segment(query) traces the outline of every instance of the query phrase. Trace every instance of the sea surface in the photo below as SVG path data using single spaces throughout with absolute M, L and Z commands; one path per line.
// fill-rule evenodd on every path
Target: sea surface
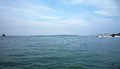
M 101 38 L 93 36 L 66 36 L 63 35 L 59 36 L 52 35 L 54 36 L 25 36 L 7 37 L 0 37 L 0 69 L 120 69 L 120 38 Z

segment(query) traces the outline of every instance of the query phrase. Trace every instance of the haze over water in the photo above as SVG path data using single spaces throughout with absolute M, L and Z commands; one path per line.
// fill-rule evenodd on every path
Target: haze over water
M 102 38 L 86 36 L 57 36 L 53 35 L 55 36 L 33 36 L 15 37 L 0 37 L 0 69 L 120 69 L 120 38 Z

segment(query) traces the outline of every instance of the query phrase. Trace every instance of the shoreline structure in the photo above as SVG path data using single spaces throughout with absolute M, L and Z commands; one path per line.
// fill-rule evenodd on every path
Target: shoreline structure
M 120 33 L 116 34 L 112 34 L 107 33 L 103 34 L 97 35 L 97 37 L 120 37 Z

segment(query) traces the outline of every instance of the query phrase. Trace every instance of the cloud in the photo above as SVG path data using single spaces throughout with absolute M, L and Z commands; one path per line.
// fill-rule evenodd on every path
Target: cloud
M 91 21 L 97 24 L 103 24 L 103 25 L 107 23 L 108 24 L 117 22 L 113 19 L 109 18 L 103 18 L 97 17 L 99 18 L 95 18 Z
M 39 21 L 26 19 L 14 17 L 3 17 L 1 18 L 0 16 L 0 22 L 1 20 L 0 27 L 0 31 L 1 33 L 5 33 L 11 35 L 30 35 L 35 34 L 35 35 L 39 34 L 37 35 L 44 34 L 42 35 L 47 34 L 55 34 L 56 32 L 61 33 L 62 32 L 61 29 L 63 27 L 62 24 L 49 22 L 43 21 Z M 61 31 L 58 31 L 59 30 Z
M 53 32 L 58 34 L 59 33 L 67 33 L 86 34 L 84 33 L 88 34 L 92 32 L 99 32 L 102 26 L 102 31 L 107 28 L 110 29 L 115 29 L 113 28 L 115 27 L 120 28 L 117 26 L 120 26 L 119 22 L 119 17 L 116 17 L 114 18 L 110 16 L 120 16 L 118 9 L 118 7 L 114 1 L 115 0 L 57 0 L 55 1 L 53 0 L 49 2 L 50 1 L 39 0 L 44 2 L 42 2 L 42 3 L 37 0 L 38 1 L 29 1 L 31 0 L 26 1 L 22 1 L 20 0 L 20 3 L 13 2 L 17 5 L 12 4 L 14 3 L 9 4 L 9 2 L 6 3 L 2 5 L 1 3 L 0 8 L 0 29 L 3 28 L 3 32 L 5 29 L 9 31 L 8 32 L 13 29 L 19 32 L 21 29 L 21 33 L 23 30 L 30 29 L 28 30 L 36 33 L 40 32 L 43 33 L 53 33 Z M 60 10 L 61 12 L 57 11 Z M 24 32 L 28 33 L 27 31 Z M 19 31 L 17 30 L 18 28 L 19 30 Z M 55 2 L 58 1 L 60 2 Z M 108 26 L 110 25 L 111 27 Z M 90 31 L 88 30 L 91 29 Z M 111 26 L 115 26 L 113 27 Z M 112 19 L 109 19 L 110 18 Z M 14 35 L 14 32 L 13 33 Z
M 117 11 L 105 10 L 98 10 L 94 12 L 97 14 L 108 16 L 120 16 L 119 12 Z
M 23 11 L 19 13 L 24 14 L 27 16 L 36 18 L 49 19 L 56 20 L 54 19 L 59 19 L 59 17 L 49 14 L 42 13 L 35 10 L 29 9 L 24 9 L 20 11 Z
M 116 0 L 61 0 L 61 3 L 64 4 L 70 5 L 81 4 L 85 6 L 94 6 L 98 8 L 107 9 L 118 9 L 118 7 L 116 3 Z
M 83 2 L 85 0 L 59 0 L 62 4 L 66 5 L 79 4 Z
M 84 5 L 82 4 L 87 5 L 92 5 L 104 8 L 114 8 L 116 7 L 112 6 L 111 7 L 109 6 L 114 4 L 114 0 L 59 0 L 62 4 L 73 5 L 77 4 L 81 4 Z
M 64 20 L 64 23 L 83 23 L 83 21 L 76 19 L 72 19 L 68 20 Z
M 58 19 L 58 17 L 45 15 L 41 14 L 39 14 L 39 17 L 47 19 Z
M 78 19 L 69 19 L 67 20 L 63 20 L 62 23 L 69 24 L 76 24 L 82 26 L 88 25 L 88 22 Z
M 90 0 L 86 1 L 87 6 L 88 5 L 92 5 L 97 7 L 97 8 L 110 9 L 116 9 L 116 2 L 115 4 L 114 0 Z
M 16 15 L 20 16 L 24 17 L 22 16 L 29 18 L 33 18 L 34 16 L 34 20 L 36 18 L 49 19 L 56 19 L 60 18 L 53 15 L 50 15 L 56 12 L 56 10 L 54 9 L 49 8 L 45 6 L 38 5 L 28 4 L 27 4 L 23 7 L 18 7 L 14 6 L 16 7 L 12 6 L 0 6 L 0 9 L 4 11 L 0 11 L 2 12 L 0 14 L 3 15 L 3 14 L 8 16 L 9 15 L 13 14 L 12 15 L 12 16 L 16 16 Z M 9 11 L 9 12 L 8 13 L 8 11 Z M 7 13 L 7 14 L 6 15 L 6 13 Z M 47 14 L 46 15 L 46 13 L 47 13 Z
M 56 10 L 45 6 L 37 5 L 32 4 L 28 4 L 28 7 L 39 10 L 42 10 L 52 12 L 56 12 Z
M 98 8 L 93 12 L 100 15 L 109 16 L 120 16 L 119 11 L 119 5 L 118 7 L 115 1 L 116 0 L 100 0 L 102 1 L 95 0 L 91 0 L 91 2 L 88 2 L 94 6 L 96 6 Z
M 88 5 L 90 5 L 96 7 L 96 9 L 92 12 L 100 15 L 109 16 L 120 16 L 119 11 L 120 13 L 119 8 L 119 6 L 117 5 L 115 0 L 99 0 L 101 1 L 95 0 L 87 0 L 89 1 L 85 3 Z
M 0 17 L 0 21 L 3 23 L 0 23 L 0 26 L 8 26 L 21 27 L 19 26 L 23 27 L 25 26 L 29 27 L 27 26 L 32 27 L 37 27 L 45 25 L 44 26 L 46 25 L 47 26 L 51 25 L 50 26 L 52 25 L 55 26 L 60 26 L 60 23 L 54 23 L 46 21 L 40 21 L 27 19 L 22 18 L 18 17 L 14 17 L 12 16 L 8 17 L 2 16 L 4 17 Z
M 107 16 L 120 16 L 119 14 L 120 10 L 119 9 L 120 7 L 117 5 L 116 0 L 62 0 L 61 2 L 66 5 L 77 5 L 75 4 L 80 5 L 81 5 L 86 7 L 86 5 L 88 9 L 92 7 L 91 6 L 95 8 L 93 11 L 92 9 L 93 13 L 104 15 Z
M 4 10 L 6 12 L 5 10 L 14 11 L 18 11 L 18 8 L 9 6 L 0 6 L 0 10 Z

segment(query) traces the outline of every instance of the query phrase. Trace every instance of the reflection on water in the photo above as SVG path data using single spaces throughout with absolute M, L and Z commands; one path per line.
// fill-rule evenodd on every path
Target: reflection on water
M 35 37 L 31 36 L 32 37 L 0 37 L 0 69 L 120 69 L 120 38 L 106 38 L 90 37 L 72 36 L 39 36 Z

